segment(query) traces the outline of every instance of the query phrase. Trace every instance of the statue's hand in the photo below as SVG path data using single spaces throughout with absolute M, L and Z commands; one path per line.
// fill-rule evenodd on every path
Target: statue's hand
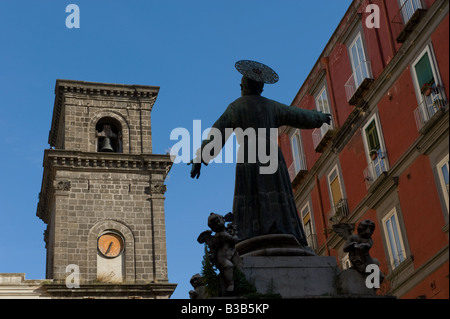
M 323 113 L 321 114 L 322 116 L 322 120 L 323 122 L 328 124 L 329 126 L 331 123 L 331 114 L 327 113 Z
M 189 164 L 188 162 L 188 165 L 193 165 L 190 172 L 191 178 L 195 178 L 198 179 L 200 175 L 201 165 L 201 163 L 195 163 L 194 160 L 191 160 Z

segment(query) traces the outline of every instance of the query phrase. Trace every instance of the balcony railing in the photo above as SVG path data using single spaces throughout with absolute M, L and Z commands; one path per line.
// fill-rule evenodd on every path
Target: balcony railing
M 423 0 L 406 0 L 401 7 L 399 11 L 393 19 L 392 22 L 394 36 L 397 40 L 397 42 L 402 43 L 404 42 L 406 38 L 411 32 L 420 20 L 426 10 L 425 4 Z
M 338 201 L 338 202 L 333 208 L 330 212 L 329 215 L 328 219 L 330 224 L 333 225 L 339 223 L 345 218 L 349 215 L 349 211 L 347 199 L 343 198 Z
M 306 158 L 304 154 L 302 154 L 299 156 L 298 163 L 299 167 L 296 167 L 295 161 L 289 166 L 288 171 L 290 177 L 290 181 L 293 182 L 295 178 L 300 174 L 298 173 L 305 173 L 307 170 L 306 162 Z
M 332 125 L 325 124 L 327 123 L 323 124 L 321 128 L 314 129 L 312 133 L 313 145 L 316 152 L 322 152 L 325 147 L 330 139 L 333 137 L 336 131 L 334 130 Z
M 367 189 L 369 189 L 376 180 L 388 170 L 387 155 L 385 152 L 378 151 L 368 166 L 363 172 L 366 185 Z
M 444 88 L 440 86 L 433 85 L 430 92 L 422 95 L 422 101 L 415 110 L 414 113 L 417 128 L 419 132 L 424 128 L 425 124 L 431 120 L 435 115 L 437 113 L 445 109 L 448 104 L 445 94 Z
M 346 96 L 348 101 L 350 105 L 357 105 L 361 101 L 363 92 L 368 88 L 373 81 L 372 72 L 370 61 L 362 61 L 356 68 L 353 73 L 348 80 L 345 85 Z

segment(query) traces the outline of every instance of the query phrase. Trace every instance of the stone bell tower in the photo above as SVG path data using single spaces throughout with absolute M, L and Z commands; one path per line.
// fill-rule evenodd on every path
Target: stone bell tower
M 151 112 L 160 87 L 149 86 L 112 84 L 64 80 L 56 80 L 53 117 L 49 137 L 50 149 L 45 150 L 43 180 L 36 215 L 48 225 L 44 235 L 47 252 L 46 277 L 54 282 L 46 287 L 47 293 L 66 297 L 95 296 L 131 296 L 154 298 L 168 298 L 177 286 L 168 282 L 165 229 L 164 196 L 166 188 L 164 182 L 172 163 L 169 155 L 152 154 Z M 73 270 L 77 272 L 81 289 L 68 289 L 64 283 Z

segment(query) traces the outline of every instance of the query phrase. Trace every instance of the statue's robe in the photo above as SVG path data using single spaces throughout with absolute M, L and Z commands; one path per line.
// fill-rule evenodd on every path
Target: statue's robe
M 260 167 L 269 165 L 269 163 L 263 164 L 256 159 L 256 163 L 249 162 L 246 154 L 243 163 L 236 163 L 235 189 L 233 205 L 234 222 L 237 227 L 237 235 L 242 240 L 266 234 L 293 234 L 301 244 L 308 246 L 294 200 L 291 182 L 286 164 L 280 148 L 276 145 L 278 168 L 274 174 L 261 174 Z M 240 128 L 244 131 L 248 128 L 254 128 L 259 142 L 263 136 L 258 136 L 258 128 L 266 129 L 265 133 L 266 145 L 266 154 L 269 154 L 270 136 L 269 132 L 270 128 L 278 128 L 282 126 L 289 126 L 301 129 L 311 129 L 320 127 L 323 123 L 323 115 L 315 110 L 311 111 L 285 105 L 258 95 L 246 95 L 232 102 L 212 127 L 221 131 L 222 140 L 220 144 L 222 148 L 230 134 L 226 128 Z M 214 139 L 211 134 L 202 144 L 202 148 Z M 247 154 L 248 141 L 244 139 L 244 145 L 240 145 Z

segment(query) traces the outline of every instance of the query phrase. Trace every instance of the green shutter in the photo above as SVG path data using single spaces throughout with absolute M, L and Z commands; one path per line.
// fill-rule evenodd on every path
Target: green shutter
M 434 78 L 428 55 L 428 53 L 425 53 L 424 55 L 415 66 L 415 70 L 418 80 L 420 89 L 421 88 L 422 88 L 424 84 L 430 82 L 434 83 Z
M 371 123 L 369 124 L 365 131 L 366 133 L 366 137 L 368 145 L 369 151 L 374 150 L 378 151 L 381 148 L 377 132 L 376 127 L 375 120 Z

